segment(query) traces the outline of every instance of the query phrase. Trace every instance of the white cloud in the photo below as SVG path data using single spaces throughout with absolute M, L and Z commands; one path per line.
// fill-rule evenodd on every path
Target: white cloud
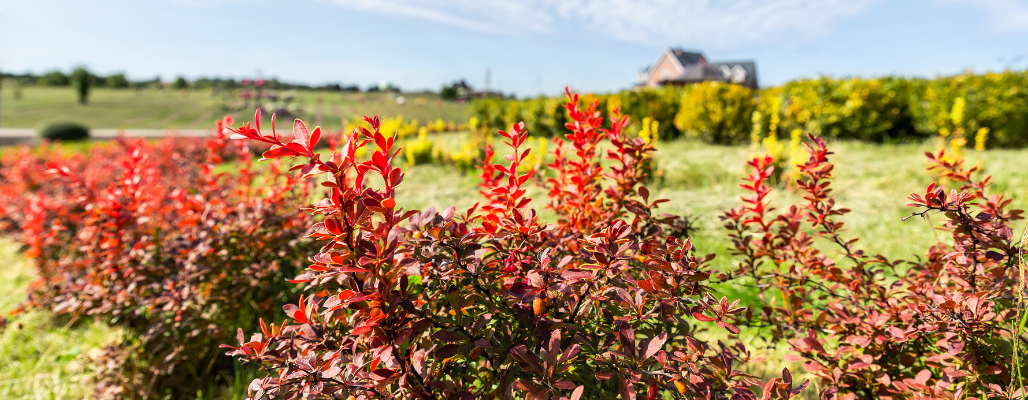
M 747 0 L 725 1 L 701 0 L 696 1 L 650 0 L 644 6 L 634 2 L 617 0 L 602 0 L 583 5 L 581 16 L 588 21 L 590 26 L 597 29 L 607 29 L 614 38 L 636 42 L 669 41 L 675 43 L 702 43 L 723 48 L 755 43 L 804 41 L 827 33 L 841 20 L 859 13 L 878 0 Z
M 479 31 L 500 33 L 527 30 L 535 32 L 549 32 L 554 19 L 551 12 L 553 8 L 547 3 L 558 3 L 557 1 L 541 0 L 515 1 L 488 0 L 326 0 L 330 3 L 347 8 L 363 11 L 383 13 L 427 20 Z
M 860 13 L 880 0 L 569 0 L 325 0 L 339 6 L 364 11 L 398 15 L 428 20 L 484 32 L 532 33 L 543 34 L 556 32 L 563 25 L 582 26 L 589 32 L 628 42 L 647 44 L 660 43 L 702 44 L 707 48 L 730 48 L 749 44 L 785 41 L 790 42 L 804 41 L 830 33 L 839 22 Z
M 799 43 L 830 35 L 839 24 L 879 4 L 886 8 L 890 3 L 882 0 L 320 0 L 347 8 L 433 21 L 476 31 L 515 34 L 551 34 L 566 26 L 583 27 L 587 32 L 622 41 L 642 44 L 667 43 L 702 46 L 711 49 L 728 49 L 746 45 L 770 43 L 785 44 Z M 1004 32 L 1028 30 L 1028 0 L 919 0 L 924 4 L 970 6 L 984 11 L 988 20 L 986 30 Z

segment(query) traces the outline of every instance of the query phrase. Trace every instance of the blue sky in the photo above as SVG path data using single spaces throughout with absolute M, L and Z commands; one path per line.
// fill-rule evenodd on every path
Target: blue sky
M 855 76 L 954 74 L 973 67 L 976 71 L 1028 68 L 1028 0 L 407 0 L 296 0 L 292 1 L 176 0 L 105 0 L 84 2 L 75 0 L 0 0 L 0 70 L 42 72 L 82 64 L 99 73 L 124 72 L 134 79 L 212 76 L 253 77 L 259 70 L 263 76 L 313 84 L 334 82 L 368 85 L 388 80 L 405 88 L 437 90 L 443 83 L 465 77 L 472 86 L 482 87 L 486 68 L 491 70 L 493 88 L 524 96 L 561 91 L 565 84 L 582 91 L 613 91 L 631 86 L 638 70 L 652 62 L 664 47 L 679 46 L 704 52 L 709 60 L 756 60 L 761 85 L 777 84 L 795 78 L 820 75 Z

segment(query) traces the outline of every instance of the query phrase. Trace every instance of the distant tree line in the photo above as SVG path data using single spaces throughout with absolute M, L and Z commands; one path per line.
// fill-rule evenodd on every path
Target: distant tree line
M 80 67 L 68 73 L 58 70 L 54 70 L 38 75 L 30 73 L 17 74 L 7 73 L 0 74 L 0 78 L 14 80 L 19 86 L 33 86 L 66 87 L 84 83 L 86 87 L 120 89 L 155 88 L 169 87 L 173 89 L 234 89 L 243 87 L 253 80 L 215 77 L 203 77 L 193 80 L 180 76 L 169 82 L 163 82 L 159 76 L 150 79 L 138 80 L 129 80 L 124 73 L 116 73 L 108 75 L 97 74 Z M 362 88 L 354 84 L 329 83 L 321 85 L 311 85 L 282 82 L 275 78 L 264 80 L 263 88 L 274 90 L 286 90 L 290 89 L 313 90 L 343 92 L 361 92 Z M 369 87 L 367 91 L 378 91 L 379 87 L 375 85 Z
M 258 80 L 214 77 L 202 77 L 192 80 L 180 75 L 168 82 L 162 81 L 161 76 L 140 80 L 129 80 L 124 73 L 116 73 L 108 75 L 96 74 L 83 67 L 78 67 L 70 72 L 55 70 L 38 75 L 30 73 L 17 74 L 7 73 L 0 73 L 0 78 L 13 82 L 18 86 L 73 87 L 80 95 L 82 102 L 87 97 L 90 88 L 131 89 L 159 88 L 186 89 L 228 90 L 252 87 L 259 81 L 261 89 L 270 90 L 311 90 L 331 92 L 402 92 L 401 88 L 391 83 L 372 84 L 364 88 L 354 84 L 344 84 L 333 82 L 320 85 L 312 85 L 283 82 L 275 78 Z M 443 100 L 462 101 L 478 98 L 508 98 L 501 92 L 480 92 L 471 87 L 464 79 L 441 86 L 439 94 Z

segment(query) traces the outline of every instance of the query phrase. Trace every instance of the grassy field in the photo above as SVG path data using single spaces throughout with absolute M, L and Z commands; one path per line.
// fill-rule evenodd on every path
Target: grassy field
M 97 352 L 106 342 L 117 339 L 119 332 L 98 323 L 84 322 L 72 326 L 44 311 L 34 311 L 14 317 L 7 316 L 8 312 L 25 299 L 26 292 L 32 273 L 29 263 L 19 254 L 17 245 L 9 239 L 0 240 L 0 264 L 5 265 L 0 271 L 0 311 L 10 319 L 10 325 L 0 333 L 0 399 L 48 399 L 83 398 L 90 391 L 87 380 L 89 375 L 86 358 L 92 352 Z
M 851 235 L 866 238 L 860 242 L 866 251 L 894 258 L 909 258 L 923 253 L 936 237 L 928 221 L 920 219 L 900 221 L 912 211 L 904 197 L 911 192 L 922 192 L 933 179 L 933 174 L 928 172 L 924 152 L 937 150 L 939 144 L 934 141 L 914 144 L 881 145 L 852 142 L 829 143 L 829 147 L 835 154 L 830 158 L 836 164 L 834 186 L 839 205 L 855 211 L 843 218 Z M 690 141 L 661 142 L 657 156 L 659 168 L 664 170 L 664 180 L 650 185 L 651 193 L 671 200 L 660 207 L 664 212 L 693 216 L 701 228 L 695 239 L 702 251 L 718 253 L 723 262 L 728 262 L 727 241 L 718 218 L 727 208 L 737 207 L 742 190 L 738 186 L 748 157 L 755 154 L 752 148 L 719 146 Z M 409 168 L 397 199 L 412 208 L 456 206 L 466 208 L 480 199 L 474 186 L 478 184 L 477 176 L 463 175 L 451 167 L 428 165 Z M 993 175 L 994 192 L 1014 195 L 1013 207 L 1028 208 L 1028 176 L 1024 169 L 1028 164 L 1028 150 L 989 150 L 981 152 L 969 151 L 965 154 L 969 165 L 982 163 L 985 173 Z M 800 199 L 789 190 L 776 190 L 771 196 L 773 205 L 782 207 Z M 448 148 L 455 146 L 457 135 L 445 135 L 436 141 Z M 536 189 L 530 192 L 537 198 L 533 205 L 540 209 L 543 190 Z
M 830 143 L 836 168 L 833 186 L 841 207 L 855 210 L 844 218 L 851 235 L 864 238 L 857 244 L 869 253 L 879 253 L 891 258 L 911 258 L 923 254 L 938 238 L 932 227 L 939 218 L 900 220 L 911 212 L 904 197 L 911 192 L 921 192 L 934 178 L 925 168 L 924 152 L 937 149 L 940 144 L 930 141 L 916 144 L 882 145 L 847 142 Z M 649 187 L 656 195 L 671 200 L 660 208 L 668 213 L 692 216 L 700 228 L 694 239 L 699 251 L 717 253 L 714 268 L 725 269 L 731 264 L 730 245 L 718 218 L 725 209 L 738 206 L 742 190 L 737 186 L 747 157 L 755 152 L 750 148 L 714 146 L 690 141 L 660 143 L 657 158 L 665 178 Z M 115 330 L 85 322 L 70 327 L 55 323 L 45 313 L 36 312 L 15 319 L 12 324 L 22 324 L 22 328 L 10 327 L 0 337 L 0 398 L 48 398 L 50 391 L 69 394 L 82 393 L 84 356 L 119 333 Z M 453 204 L 462 210 L 478 201 L 477 176 L 462 173 L 452 166 L 422 165 L 408 168 L 396 199 L 405 207 L 419 209 L 434 206 L 439 210 Z M 991 150 L 982 152 L 967 151 L 969 164 L 983 163 L 986 173 L 994 175 L 994 193 L 1006 193 L 1014 197 L 1013 208 L 1028 208 L 1028 176 L 1025 172 L 1028 150 Z M 0 262 L 9 267 L 0 271 L 0 312 L 5 312 L 22 299 L 31 272 L 10 241 L 0 243 Z M 765 347 L 754 354 L 768 356 L 768 362 L 751 364 L 751 373 L 768 376 L 780 370 L 784 347 Z M 756 296 L 747 288 L 717 287 L 723 295 L 752 302 Z M 780 188 L 772 194 L 773 204 L 783 208 L 799 198 L 796 194 Z M 464 133 L 433 136 L 439 146 L 455 151 Z M 544 191 L 537 187 L 529 191 L 535 198 L 533 207 L 542 208 Z M 1013 226 L 1019 233 L 1025 227 L 1023 220 Z M 812 399 L 816 393 L 815 388 L 805 392 Z M 755 338 L 750 345 L 762 345 Z
M 247 104 L 230 94 L 216 94 L 208 90 L 172 90 L 144 89 L 139 91 L 127 89 L 92 89 L 89 104 L 79 105 L 71 87 L 27 87 L 21 89 L 21 99 L 16 99 L 11 84 L 2 88 L 3 101 L 0 107 L 0 128 L 39 128 L 56 121 L 70 121 L 82 123 L 91 128 L 112 128 L 189 129 L 213 127 L 213 122 L 228 114 L 239 120 L 252 118 L 254 107 L 252 103 Z M 320 125 L 329 129 L 342 129 L 341 120 L 363 114 L 390 117 L 401 115 L 408 119 L 417 119 L 423 123 L 440 119 L 450 122 L 466 122 L 465 105 L 441 100 L 434 94 L 404 94 L 407 103 L 400 105 L 387 93 L 358 93 L 295 91 L 292 103 L 299 104 L 298 116 L 313 125 Z

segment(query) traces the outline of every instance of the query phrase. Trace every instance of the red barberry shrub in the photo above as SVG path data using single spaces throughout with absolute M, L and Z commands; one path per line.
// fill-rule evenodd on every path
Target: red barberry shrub
M 101 159 L 109 160 L 121 151 L 118 144 L 98 144 L 89 148 L 89 154 L 68 150 L 59 146 L 45 143 L 37 147 L 19 146 L 0 152 L 0 212 L 0 232 L 11 234 L 19 233 L 27 215 L 28 202 L 32 195 L 41 195 L 51 199 L 72 197 L 73 193 L 65 185 L 54 185 L 45 165 L 46 161 L 58 161 L 63 165 L 87 175 L 109 182 L 113 178 L 99 171 L 109 167 L 108 163 L 94 162 Z M 190 152 L 191 148 L 176 144 L 180 151 Z
M 33 285 L 29 304 L 76 318 L 95 318 L 124 329 L 124 339 L 110 346 L 98 360 L 97 396 L 107 398 L 140 398 L 169 395 L 176 399 L 191 395 L 235 364 L 216 349 L 237 327 L 251 325 L 260 317 L 280 316 L 279 307 L 294 298 L 295 288 L 285 280 L 298 272 L 315 243 L 303 238 L 311 219 L 294 206 L 308 195 L 308 187 L 273 164 L 258 171 L 252 164 L 250 151 L 243 142 L 229 140 L 222 121 L 211 139 L 195 144 L 179 140 L 165 140 L 152 144 L 142 141 L 121 140 L 117 146 L 101 146 L 82 155 L 65 158 L 51 157 L 44 170 L 52 176 L 42 180 L 38 166 L 29 162 L 12 185 L 39 186 L 24 194 L 25 214 L 10 222 L 21 227 L 23 240 L 38 269 L 40 280 Z
M 840 399 L 915 398 L 949 399 L 970 398 L 1022 398 L 1025 390 L 1010 368 L 1017 367 L 1013 359 L 1018 332 L 1017 291 L 1021 286 L 1017 263 L 1024 249 L 1016 243 L 1010 223 L 1021 218 L 1022 211 L 1008 209 L 1011 199 L 987 191 L 990 177 L 974 178 L 977 168 L 967 169 L 942 154 L 928 154 L 932 169 L 959 187 L 948 192 L 933 182 L 923 194 L 911 194 L 909 198 L 917 216 L 941 215 L 950 240 L 930 246 L 925 256 L 906 261 L 893 261 L 858 250 L 855 238 L 846 237 L 840 217 L 850 211 L 838 206 L 831 190 L 832 165 L 825 141 L 811 135 L 808 162 L 798 166 L 800 176 L 795 185 L 803 192 L 803 201 L 776 215 L 767 198 L 772 171 L 771 157 L 757 157 L 749 162 L 754 171 L 741 187 L 750 193 L 743 197 L 743 207 L 728 211 L 723 218 L 741 258 L 732 276 L 757 285 L 763 305 L 758 312 L 734 315 L 730 323 L 767 329 L 770 341 L 787 340 L 808 371 L 819 378 L 822 398 Z M 823 249 L 826 245 L 840 250 L 839 262 Z
M 394 138 L 379 132 L 379 118 L 365 118 L 372 129 L 359 128 L 342 138 L 342 148 L 327 157 L 312 150 L 321 137 L 320 127 L 311 131 L 298 119 L 294 124 L 294 140 L 288 142 L 249 123 L 234 130 L 236 137 L 269 144 L 265 159 L 298 158 L 301 177 L 324 176 L 321 185 L 329 190 L 327 196 L 304 210 L 321 218 L 308 235 L 322 245 L 307 270 L 293 281 L 306 283 L 308 293 L 284 308 L 289 317 L 280 324 L 261 323 L 260 331 L 247 338 L 242 329 L 228 353 L 261 366 L 268 374 L 250 384 L 250 398 L 512 398 L 658 398 L 750 399 L 789 398 L 807 385 L 795 386 L 787 369 L 782 376 L 763 383 L 739 370 L 750 354 L 739 344 L 710 343 L 696 339 L 696 333 L 710 328 L 730 337 L 739 331 L 729 320 L 744 310 L 736 302 L 715 298 L 707 286 L 710 256 L 696 256 L 689 240 L 669 236 L 676 229 L 673 217 L 653 215 L 662 200 L 651 200 L 639 172 L 653 147 L 622 132 L 629 119 L 614 112 L 606 129 L 595 104 L 580 108 L 577 95 L 568 94 L 569 132 L 556 152 L 547 206 L 559 216 L 555 223 L 543 223 L 529 205 L 525 186 L 536 171 L 519 169 L 532 149 L 524 148 L 527 133 L 521 123 L 498 133 L 512 151 L 501 164 L 493 164 L 491 147 L 481 168 L 483 202 L 465 210 L 403 210 L 395 196 L 405 174 L 394 165 Z M 611 146 L 605 155 L 613 164 L 603 167 L 598 144 L 606 140 Z M 370 160 L 356 160 L 356 149 L 370 146 Z

